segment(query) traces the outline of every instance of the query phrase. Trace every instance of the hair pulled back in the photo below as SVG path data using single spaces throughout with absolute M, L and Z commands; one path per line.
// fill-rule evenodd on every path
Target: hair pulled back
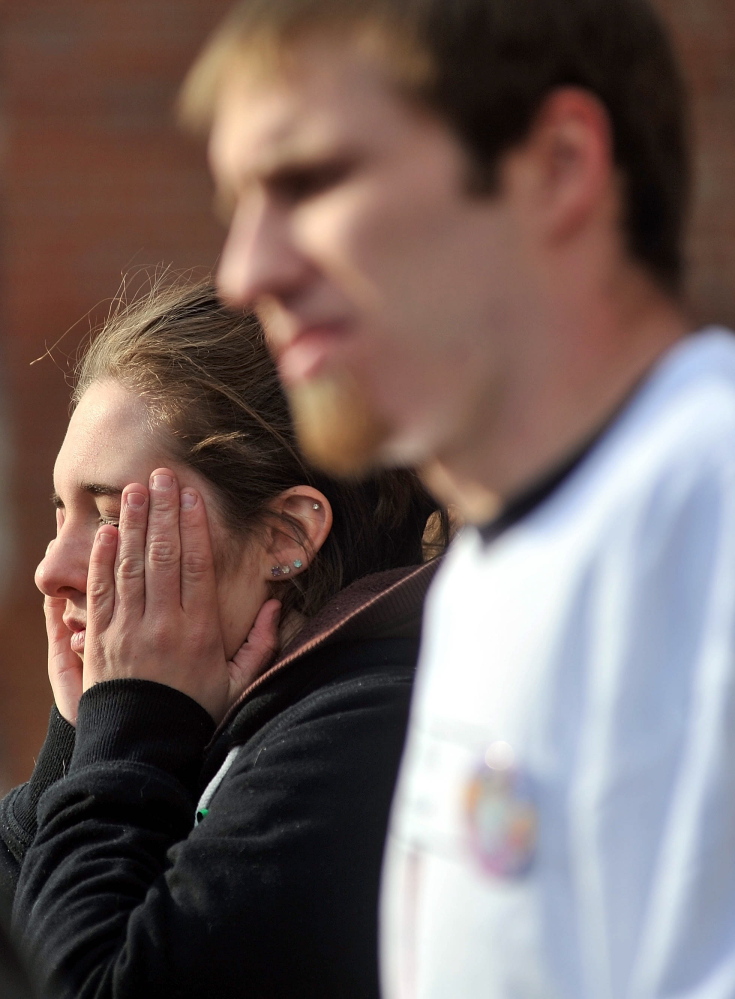
M 225 525 L 244 543 L 275 518 L 268 502 L 290 487 L 308 483 L 323 492 L 333 508 L 333 528 L 308 570 L 275 585 L 284 608 L 312 616 L 340 589 L 366 574 L 422 562 L 422 539 L 428 518 L 439 509 L 411 470 L 386 470 L 361 481 L 336 481 L 308 465 L 298 448 L 288 406 L 258 320 L 251 314 L 234 314 L 221 304 L 211 284 L 155 283 L 149 292 L 128 305 L 122 303 L 93 339 L 78 365 L 72 402 L 76 405 L 90 384 L 109 379 L 131 390 L 145 400 L 153 429 L 160 434 L 166 455 L 196 470 L 215 487 Z M 306 547 L 307 541 L 298 522 L 282 513 L 280 527 Z M 448 539 L 447 515 L 440 510 L 435 550 L 426 554 L 439 554 Z

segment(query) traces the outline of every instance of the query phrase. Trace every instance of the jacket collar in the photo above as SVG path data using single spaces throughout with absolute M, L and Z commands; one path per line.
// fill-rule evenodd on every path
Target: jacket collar
M 386 636 L 403 627 L 417 633 L 424 597 L 441 561 L 438 557 L 423 565 L 395 569 L 365 576 L 338 593 L 322 610 L 305 624 L 291 642 L 279 652 L 273 664 L 250 685 L 230 708 L 218 727 L 217 732 L 225 728 L 246 698 L 256 689 L 277 673 L 316 649 L 337 641 Z

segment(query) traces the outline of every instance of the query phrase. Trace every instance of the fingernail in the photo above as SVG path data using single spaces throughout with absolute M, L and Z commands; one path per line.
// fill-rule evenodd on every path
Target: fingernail
M 98 534 L 97 540 L 98 544 L 107 546 L 115 544 L 115 536 L 109 532 L 105 531 Z
M 141 508 L 145 503 L 145 498 L 144 494 L 133 492 L 127 494 L 126 499 L 127 505 L 133 508 Z
M 153 476 L 152 483 L 153 487 L 157 490 L 167 490 L 171 488 L 173 484 L 173 479 L 171 476 L 164 474 L 158 474 Z
M 196 506 L 197 502 L 197 494 L 190 491 L 186 491 L 181 494 L 180 501 L 180 505 L 182 509 L 190 509 Z

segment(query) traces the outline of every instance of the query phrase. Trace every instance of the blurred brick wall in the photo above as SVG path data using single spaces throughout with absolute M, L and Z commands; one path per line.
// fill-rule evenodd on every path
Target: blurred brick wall
M 49 359 L 29 365 L 70 328 L 56 352 L 60 364 L 71 355 L 90 323 L 80 318 L 115 294 L 125 270 L 170 263 L 178 268 L 213 267 L 222 235 L 210 216 L 211 194 L 202 149 L 178 134 L 171 115 L 178 84 L 205 37 L 229 5 L 225 0 L 13 0 L 4 4 L 2 50 L 4 159 L 2 175 L 2 336 L 3 385 L 10 398 L 16 455 L 14 473 L 16 563 L 0 626 L 0 750 L 5 763 L 5 779 L 16 780 L 27 774 L 44 732 L 50 699 L 46 676 L 44 627 L 40 600 L 31 576 L 55 528 L 50 499 L 53 461 L 64 432 L 68 411 L 68 388 L 62 370 Z
M 61 369 L 49 360 L 29 365 L 72 326 L 56 354 L 62 362 L 88 327 L 79 318 L 115 294 L 123 270 L 170 262 L 178 268 L 213 265 L 222 236 L 209 218 L 209 188 L 201 149 L 178 136 L 170 112 L 178 82 L 201 41 L 229 4 L 225 0 L 8 0 L 2 8 L 3 145 L 2 198 L 2 383 L 9 398 L 16 455 L 12 484 L 15 503 L 16 565 L 0 619 L 0 748 L 5 750 L 4 780 L 15 781 L 27 775 L 42 737 L 50 699 L 45 673 L 45 644 L 40 599 L 32 584 L 32 572 L 55 528 L 49 498 L 53 460 L 66 426 L 68 391 Z M 696 210 L 691 240 L 692 296 L 698 316 L 735 323 L 735 3 L 731 0 L 659 0 L 673 30 L 695 93 L 694 116 L 699 147 Z
M 692 107 L 693 132 L 696 144 L 695 170 L 696 180 L 693 216 L 689 246 L 691 300 L 699 320 L 726 322 L 735 329 L 735 0 L 658 0 L 658 4 L 672 28 L 677 49 L 693 94 Z

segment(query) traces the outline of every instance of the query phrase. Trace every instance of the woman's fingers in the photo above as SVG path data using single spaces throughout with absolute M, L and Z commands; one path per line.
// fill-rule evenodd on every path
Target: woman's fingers
M 281 607 L 279 600 L 271 599 L 263 604 L 245 642 L 233 658 L 231 666 L 231 704 L 269 667 L 278 646 L 278 629 Z
M 55 655 L 69 648 L 70 633 L 63 621 L 63 614 L 66 608 L 66 599 L 44 596 L 44 612 L 50 655 Z
M 181 570 L 181 604 L 186 614 L 192 617 L 198 616 L 212 627 L 219 619 L 214 560 L 206 511 L 200 495 L 194 489 L 188 488 L 181 492 L 180 508 Z
M 91 555 L 88 579 L 88 606 L 83 678 L 84 689 L 102 680 L 124 677 L 152 680 L 172 686 L 198 701 L 214 717 L 220 717 L 228 705 L 231 674 L 223 650 L 215 572 L 205 507 L 200 494 L 187 487 L 181 496 L 175 476 L 169 469 L 161 468 L 152 473 L 148 488 L 131 484 L 123 490 L 117 566 L 115 560 L 117 529 L 106 525 L 99 529 Z
M 146 612 L 165 613 L 181 606 L 181 547 L 179 529 L 179 490 L 175 475 L 169 469 L 161 468 L 154 471 L 150 479 L 148 522 L 145 552 L 145 600 Z
M 48 642 L 48 662 L 49 676 L 53 687 L 57 677 L 71 669 L 81 671 L 81 662 L 78 656 L 71 650 L 70 640 L 72 634 L 63 621 L 63 617 L 67 601 L 63 598 L 44 597 L 44 612 Z
M 82 693 L 82 661 L 70 648 L 70 632 L 62 620 L 66 605 L 66 599 L 46 596 L 44 600 L 44 610 L 49 647 L 48 658 L 48 674 L 57 708 L 61 715 L 73 726 L 76 722 L 79 701 Z
M 117 599 L 123 606 L 125 614 L 132 620 L 138 620 L 143 616 L 145 605 L 145 586 L 146 576 L 145 565 L 149 499 L 147 487 L 135 483 L 127 486 L 124 490 L 121 498 L 120 533 L 117 552 L 116 571 Z
M 89 649 L 90 639 L 93 639 L 107 628 L 112 618 L 115 606 L 115 565 L 118 537 L 118 529 L 111 525 L 103 525 L 97 532 L 91 551 L 87 582 L 87 640 L 85 644 L 85 656 Z

